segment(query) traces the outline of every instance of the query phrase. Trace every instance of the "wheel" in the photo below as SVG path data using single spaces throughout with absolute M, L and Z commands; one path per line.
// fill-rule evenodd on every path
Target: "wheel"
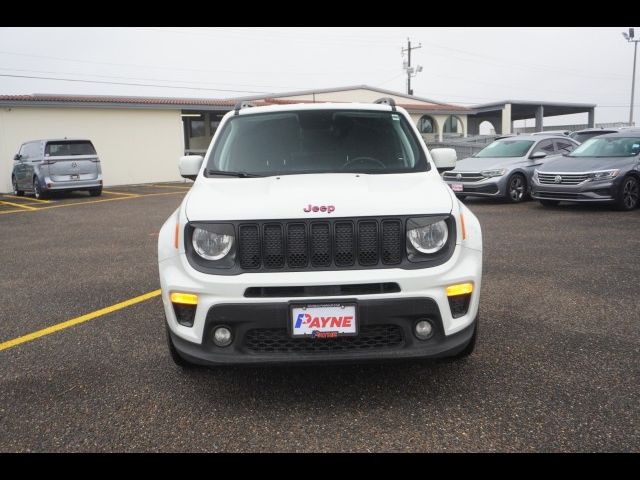
M 96 188 L 98 189 L 93 189 L 89 190 L 89 195 L 93 197 L 96 197 L 101 195 L 102 193 L 102 188 Z
M 18 187 L 17 180 L 14 175 L 13 177 L 12 175 L 12 182 L 13 194 L 16 196 L 23 196 L 25 192 L 23 190 L 19 190 Z
M 34 177 L 33 182 L 33 193 L 35 198 L 38 199 L 43 199 L 47 197 L 46 193 L 42 191 L 38 181 L 37 177 Z
M 616 209 L 624 211 L 628 211 L 632 210 L 638 206 L 640 197 L 640 183 L 636 177 L 628 176 L 623 179 L 616 202 Z
M 171 338 L 169 328 L 165 324 L 167 341 L 171 358 L 175 364 L 184 369 L 194 368 L 195 366 L 194 364 L 188 361 L 181 356 L 175 347 Z
M 527 185 L 525 177 L 519 173 L 515 173 L 508 178 L 507 184 L 507 188 L 504 196 L 505 200 L 511 203 L 517 203 L 521 202 L 526 198 L 527 192 Z
M 560 202 L 557 200 L 540 200 L 540 202 L 543 206 L 548 207 L 553 207 L 557 206 Z
M 479 326 L 479 314 L 475 320 L 475 327 L 474 332 L 471 338 L 465 347 L 459 352 L 449 358 L 453 360 L 456 360 L 468 357 L 474 352 L 477 341 Z

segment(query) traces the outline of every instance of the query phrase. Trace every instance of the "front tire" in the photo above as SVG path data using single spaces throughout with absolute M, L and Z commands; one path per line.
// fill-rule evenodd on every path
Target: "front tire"
M 540 203 L 545 207 L 554 207 L 558 206 L 560 202 L 557 200 L 540 200 Z
M 19 190 L 18 187 L 17 180 L 15 176 L 12 176 L 12 182 L 13 194 L 16 196 L 23 196 L 25 192 L 23 190 Z
M 39 184 L 37 177 L 34 177 L 33 182 L 33 193 L 35 198 L 38 199 L 43 199 L 47 196 L 45 192 L 43 192 Z
M 169 349 L 170 356 L 174 363 L 183 369 L 190 369 L 195 367 L 195 364 L 188 361 L 181 356 L 175 347 L 171 338 L 170 333 L 169 327 L 165 324 L 167 341 Z
M 616 202 L 616 209 L 623 211 L 629 211 L 634 209 L 638 206 L 640 198 L 640 183 L 636 177 L 632 176 L 624 178 L 621 185 Z
M 509 177 L 505 194 L 504 195 L 505 200 L 510 203 L 519 203 L 525 200 L 527 195 L 527 183 L 524 175 L 519 173 L 515 173 Z

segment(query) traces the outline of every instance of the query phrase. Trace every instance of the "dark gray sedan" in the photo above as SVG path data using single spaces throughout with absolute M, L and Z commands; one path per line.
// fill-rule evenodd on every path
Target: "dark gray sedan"
M 640 130 L 603 135 L 590 139 L 568 154 L 550 161 L 535 170 L 532 180 L 532 197 L 539 200 L 544 206 L 555 206 L 561 201 L 592 203 L 609 203 L 615 205 L 618 209 L 628 211 L 638 207 L 640 196 Z

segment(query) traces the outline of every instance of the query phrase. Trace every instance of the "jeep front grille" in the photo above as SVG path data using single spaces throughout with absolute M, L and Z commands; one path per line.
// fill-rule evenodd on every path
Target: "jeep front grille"
M 367 219 L 362 221 L 343 220 L 316 221 L 305 223 L 295 221 L 278 223 L 249 224 L 241 223 L 238 229 L 238 256 L 241 267 L 246 270 L 261 269 L 271 270 L 288 269 L 301 269 L 307 267 L 332 267 L 340 268 L 359 267 L 371 267 L 379 265 L 395 265 L 401 263 L 404 247 L 404 230 L 400 219 Z

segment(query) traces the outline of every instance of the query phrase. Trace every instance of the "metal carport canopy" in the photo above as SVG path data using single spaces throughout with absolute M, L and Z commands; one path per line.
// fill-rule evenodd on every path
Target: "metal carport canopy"
M 503 101 L 477 105 L 472 107 L 473 111 L 477 114 L 494 111 L 501 111 L 507 104 L 511 104 L 511 120 L 520 120 L 534 118 L 539 107 L 543 107 L 545 117 L 580 113 L 586 113 L 595 108 L 597 104 L 554 102 L 526 101 L 517 100 L 507 100 Z

